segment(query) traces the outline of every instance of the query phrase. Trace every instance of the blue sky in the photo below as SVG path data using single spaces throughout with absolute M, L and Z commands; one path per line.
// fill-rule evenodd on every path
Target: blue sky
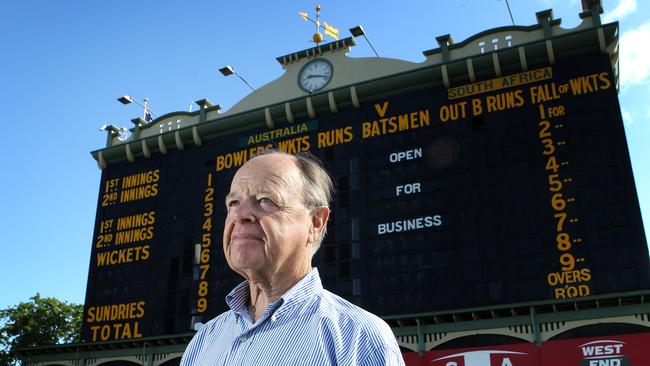
M 123 94 L 149 98 L 151 110 L 159 114 L 188 109 L 192 100 L 207 98 L 227 110 L 251 90 L 234 77 L 224 78 L 217 69 L 231 63 L 254 87 L 264 85 L 283 74 L 276 57 L 313 46 L 309 41 L 314 29 L 297 15 L 300 10 L 313 14 L 317 2 L 298 1 L 286 2 L 237 1 L 226 5 L 218 1 L 115 1 L 105 2 L 65 0 L 58 1 L 10 0 L 0 3 L 0 127 L 4 131 L 0 155 L 0 309 L 25 300 L 37 293 L 83 304 L 101 171 L 88 152 L 104 147 L 105 135 L 97 129 L 107 123 L 130 127 L 130 120 L 142 114 L 136 105 L 121 106 L 115 99 Z M 504 0 L 428 1 L 332 1 L 321 1 L 323 20 L 339 28 L 347 36 L 347 29 L 361 23 L 381 56 L 423 62 L 422 51 L 438 47 L 434 37 L 450 33 L 457 43 L 483 30 L 511 24 Z M 647 235 L 650 227 L 650 171 L 649 167 L 650 108 L 650 2 L 638 0 L 603 0 L 606 20 L 620 20 L 621 103 L 630 152 Z M 579 25 L 580 0 L 509 0 L 517 25 L 536 24 L 535 12 L 551 8 L 567 29 Z M 372 49 L 361 39 L 349 56 L 353 57 L 372 56 Z

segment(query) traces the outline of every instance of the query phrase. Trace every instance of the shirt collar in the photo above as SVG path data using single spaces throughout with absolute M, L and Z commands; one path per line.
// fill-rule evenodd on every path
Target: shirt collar
M 274 314 L 276 317 L 296 306 L 301 304 L 313 296 L 321 292 L 323 288 L 317 268 L 312 268 L 312 270 L 295 285 L 267 308 L 267 310 L 272 310 L 277 309 Z M 234 288 L 226 297 L 226 302 L 233 312 L 237 313 L 246 312 L 249 300 L 249 288 L 248 281 L 244 281 Z

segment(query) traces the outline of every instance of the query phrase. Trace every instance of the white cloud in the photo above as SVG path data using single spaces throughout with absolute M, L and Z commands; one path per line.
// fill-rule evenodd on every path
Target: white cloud
M 630 112 L 623 108 L 621 108 L 622 117 L 624 124 L 628 126 L 632 124 L 633 123 L 635 118 L 634 117 Z
M 637 9 L 637 0 L 619 0 L 618 6 L 611 11 L 605 13 L 604 18 L 604 22 L 607 23 L 614 21 L 619 20 L 632 13 Z
M 637 85 L 646 83 L 650 77 L 650 47 L 645 46 L 650 38 L 650 20 L 637 28 L 624 32 L 620 38 L 619 56 L 621 89 L 623 89 L 633 85 Z

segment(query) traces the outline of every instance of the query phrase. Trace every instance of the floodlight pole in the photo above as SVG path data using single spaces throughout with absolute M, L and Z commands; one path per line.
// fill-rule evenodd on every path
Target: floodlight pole
M 377 51 L 372 44 L 366 35 L 365 30 L 364 30 L 362 25 L 357 25 L 356 27 L 350 28 L 350 30 L 351 34 L 355 37 L 363 36 L 366 41 L 370 46 L 374 53 L 375 53 L 376 57 L 380 57 Z
M 511 10 L 511 8 L 510 8 L 508 0 L 505 0 L 505 2 L 507 6 L 507 7 L 512 23 L 514 27 L 515 23 Z
M 144 104 L 141 103 L 136 99 L 129 95 L 125 95 L 116 99 L 121 103 L 125 105 L 132 103 L 136 103 L 138 105 L 143 108 L 143 119 L 146 120 L 146 114 L 148 110 L 153 116 L 159 117 L 159 115 L 148 108 L 147 103 L 148 105 L 149 99 L 144 97 L 143 102 Z
M 255 91 L 255 88 L 250 85 L 247 81 L 236 72 L 233 73 L 238 77 L 253 91 Z
M 257 90 L 249 84 L 242 76 L 237 73 L 231 65 L 226 65 L 226 66 L 220 69 L 219 68 L 219 72 L 223 74 L 222 75 L 226 77 L 234 74 L 235 75 L 242 81 L 253 91 Z

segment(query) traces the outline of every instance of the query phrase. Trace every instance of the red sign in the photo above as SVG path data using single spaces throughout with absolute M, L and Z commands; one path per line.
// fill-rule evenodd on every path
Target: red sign
M 421 359 L 417 353 L 410 353 L 404 354 L 405 363 L 409 366 L 500 366 L 539 366 L 539 360 L 538 349 L 534 344 L 528 343 L 504 345 L 484 347 L 455 349 L 425 352 Z
M 634 334 L 622 335 L 593 338 L 583 338 L 544 342 L 541 347 L 541 366 L 645 366 L 650 365 L 650 333 Z
M 590 338 L 578 338 L 566 340 L 548 341 L 538 347 L 530 343 L 484 347 L 454 349 L 425 352 L 422 358 L 415 352 L 403 353 L 404 361 L 407 366 L 650 366 L 650 333 L 631 334 Z

